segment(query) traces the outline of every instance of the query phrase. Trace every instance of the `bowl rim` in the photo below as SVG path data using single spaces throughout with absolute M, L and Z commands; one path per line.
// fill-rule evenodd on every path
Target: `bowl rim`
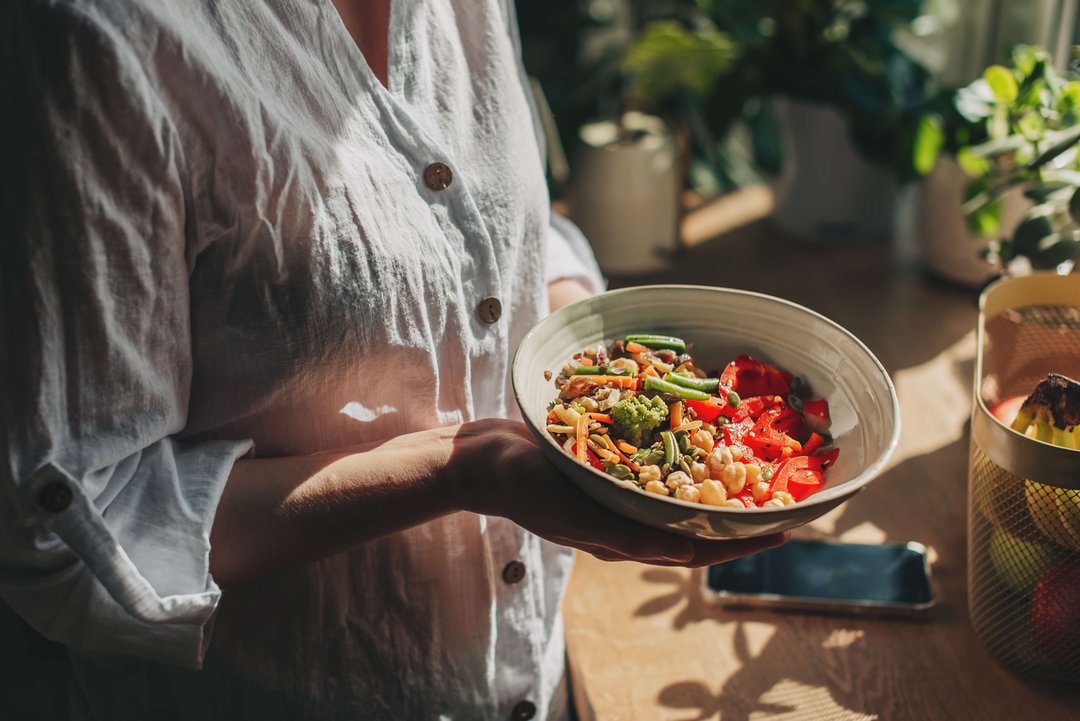
M 827 488 L 791 506 L 766 508 L 740 508 L 707 505 L 646 492 L 635 484 L 617 479 L 588 465 L 580 465 L 583 469 L 623 490 L 631 491 L 653 502 L 672 504 L 699 512 L 726 514 L 782 514 L 829 503 L 840 497 L 854 495 L 879 475 L 893 454 L 898 444 L 901 427 L 900 407 L 893 382 L 881 362 L 859 338 L 838 323 L 820 313 L 795 302 L 767 294 L 734 288 L 688 284 L 655 284 L 616 289 L 576 301 L 548 314 L 533 326 L 517 345 L 511 367 L 511 379 L 515 397 L 524 421 L 535 435 L 544 437 L 550 448 L 570 458 L 550 434 L 538 429 L 528 416 L 519 377 L 524 375 L 524 359 L 520 351 L 540 329 L 556 322 L 557 318 L 576 306 L 593 301 L 600 296 L 614 296 L 665 290 L 693 290 L 738 295 L 787 306 L 797 311 L 813 316 L 847 336 L 871 361 L 888 389 L 892 419 L 892 432 L 884 450 L 855 477 L 838 485 Z

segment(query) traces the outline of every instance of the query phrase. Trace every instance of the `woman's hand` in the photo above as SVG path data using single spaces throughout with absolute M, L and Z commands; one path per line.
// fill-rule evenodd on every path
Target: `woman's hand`
M 459 506 L 474 512 L 504 517 L 547 540 L 584 551 L 604 560 L 628 560 L 659 565 L 700 566 L 723 562 L 782 544 L 787 538 L 786 534 L 734 541 L 709 541 L 695 540 L 652 528 L 617 515 L 600 505 L 566 479 L 547 460 L 523 423 L 504 420 L 483 420 L 462 425 L 455 438 L 448 469 L 460 495 Z
M 243 582 L 284 567 L 319 559 L 350 547 L 461 510 L 506 517 L 530 531 L 553 542 L 577 548 L 607 560 L 630 560 L 663 565 L 708 565 L 752 553 L 783 542 L 783 535 L 740 541 L 697 541 L 651 528 L 616 515 L 593 501 L 550 465 L 521 422 L 484 420 L 458 426 L 411 433 L 376 443 L 309 456 L 241 460 L 236 463 L 221 498 L 211 532 L 210 564 L 214 578 L 222 585 Z

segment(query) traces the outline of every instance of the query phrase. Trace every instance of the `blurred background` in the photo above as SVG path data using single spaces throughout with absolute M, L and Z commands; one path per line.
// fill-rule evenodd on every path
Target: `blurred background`
M 1080 252 L 1077 143 L 1080 89 L 1074 74 L 1074 45 L 1080 38 L 1076 0 L 551 0 L 518 4 L 524 56 L 546 128 L 550 182 L 555 206 L 582 227 L 608 277 L 630 279 L 662 270 L 690 246 L 749 223 L 762 222 L 788 242 L 821 246 L 893 243 L 907 248 L 931 273 L 959 285 L 978 287 L 989 278 L 1034 268 L 1072 269 Z

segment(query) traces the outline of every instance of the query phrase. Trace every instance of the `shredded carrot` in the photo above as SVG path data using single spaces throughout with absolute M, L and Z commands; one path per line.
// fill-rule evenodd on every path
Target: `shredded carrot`
M 601 447 L 590 438 L 586 442 L 589 448 L 591 448 L 598 457 L 611 463 L 618 463 L 620 459 L 618 455 L 605 448 Z
M 606 385 L 633 390 L 637 390 L 639 382 L 638 379 L 632 376 L 608 375 L 583 375 L 579 376 L 575 375 L 570 378 L 582 377 L 590 379 L 599 385 Z
M 577 420 L 575 436 L 576 442 L 576 448 L 575 446 L 577 460 L 584 464 L 587 460 L 587 448 L 586 444 L 587 434 L 587 428 L 589 421 L 589 413 L 582 413 Z
M 613 446 L 612 449 L 619 459 L 633 471 L 638 473 L 640 470 L 640 466 L 628 458 L 617 446 Z
M 625 453 L 630 454 L 636 453 L 639 449 L 631 444 L 621 440 L 616 442 L 616 444 L 619 449 Z
M 673 426 L 672 429 L 674 432 L 681 431 L 689 431 L 697 429 L 702 427 L 702 421 L 698 420 L 682 423 L 680 426 Z
M 641 374 L 648 376 L 660 377 L 660 374 L 650 365 Z
M 683 421 L 683 405 L 681 401 L 674 401 L 669 407 L 669 424 L 672 428 L 676 428 L 682 425 Z
M 625 345 L 625 350 L 629 353 L 635 353 L 635 354 L 648 352 L 648 348 L 642 345 L 635 342 L 627 342 Z
M 589 358 L 584 356 L 579 360 L 579 364 L 586 367 L 594 365 L 593 361 Z
M 587 413 L 592 419 L 609 425 L 613 423 L 613 420 L 611 416 L 607 414 L 593 413 Z

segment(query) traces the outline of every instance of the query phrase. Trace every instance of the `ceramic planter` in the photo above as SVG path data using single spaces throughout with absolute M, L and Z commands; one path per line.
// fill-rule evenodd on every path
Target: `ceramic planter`
M 846 121 L 840 113 L 827 106 L 781 97 L 773 101 L 783 144 L 783 170 L 774 185 L 775 207 L 772 220 L 782 231 L 796 238 L 822 242 L 886 238 L 891 230 L 897 198 L 897 183 L 887 171 L 870 164 L 859 156 L 850 140 Z
M 666 124 L 659 118 L 638 113 L 627 113 L 622 122 L 604 121 L 582 126 L 567 197 L 571 217 L 590 241 L 601 269 L 607 274 L 630 275 L 652 271 L 665 264 L 677 248 L 679 172 L 675 142 Z

